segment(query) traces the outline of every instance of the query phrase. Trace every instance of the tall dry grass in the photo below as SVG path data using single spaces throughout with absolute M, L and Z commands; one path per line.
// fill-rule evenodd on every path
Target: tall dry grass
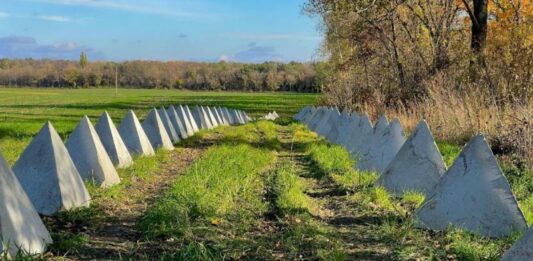
M 367 112 L 375 122 L 380 115 L 384 114 L 391 118 L 397 117 L 406 131 L 412 131 L 421 119 L 425 119 L 430 126 L 434 135 L 437 139 L 460 144 L 466 143 L 470 138 L 479 133 L 483 133 L 488 138 L 494 152 L 513 157 L 517 157 L 529 166 L 533 166 L 533 102 L 517 103 L 498 104 L 497 100 L 485 89 L 477 88 L 472 88 L 465 90 L 449 90 L 452 88 L 442 88 L 446 83 L 442 77 L 427 84 L 429 92 L 425 99 L 407 104 L 397 104 L 393 106 L 387 106 L 382 103 L 363 104 L 357 109 Z

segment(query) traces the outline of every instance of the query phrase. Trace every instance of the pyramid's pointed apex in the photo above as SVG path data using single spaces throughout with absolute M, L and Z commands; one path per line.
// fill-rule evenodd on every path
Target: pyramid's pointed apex
M 46 123 L 42 130 L 38 133 L 26 148 L 15 164 L 13 170 L 21 185 L 27 193 L 30 200 L 38 212 L 44 215 L 51 215 L 61 210 L 85 206 L 89 205 L 90 197 L 80 176 L 78 171 L 73 162 L 68 151 L 57 133 L 53 128 L 51 124 Z
M 477 135 L 468 143 L 437 186 L 435 192 L 417 212 L 417 216 L 421 226 L 437 230 L 447 229 L 450 224 L 464 229 L 470 232 L 485 236 L 498 237 L 507 236 L 517 230 L 524 230 L 528 227 L 526 221 L 511 190 L 509 183 L 503 174 L 490 148 L 483 135 Z
M 133 160 L 123 140 L 115 126 L 110 116 L 107 112 L 104 112 L 96 124 L 95 129 L 107 153 L 114 165 L 120 168 L 124 168 L 132 165 Z
M 131 109 L 126 115 L 122 121 L 120 125 L 118 130 L 129 152 L 133 155 L 137 155 L 150 156 L 155 154 L 154 150 L 147 136 L 135 114 Z
M 421 121 L 417 127 L 395 156 L 377 182 L 393 194 L 402 195 L 406 192 L 413 191 L 421 192 L 427 196 L 430 196 L 446 170 L 446 167 L 439 150 L 425 121 Z
M 173 150 L 174 148 L 171 140 L 166 130 L 157 110 L 153 108 L 148 114 L 146 118 L 142 124 L 142 126 L 153 148 L 158 149 L 156 148 L 161 148 L 167 150 Z
M 114 185 L 120 183 L 120 179 L 96 131 L 90 122 L 88 117 L 85 115 L 71 134 L 66 143 L 67 150 L 68 150 L 75 165 L 83 179 L 90 180 L 94 180 L 96 184 L 104 187 Z

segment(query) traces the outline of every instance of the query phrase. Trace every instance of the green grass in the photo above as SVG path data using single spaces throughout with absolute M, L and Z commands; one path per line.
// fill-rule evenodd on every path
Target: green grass
M 141 228 L 148 237 L 192 237 L 197 233 L 193 230 L 198 227 L 195 223 L 208 224 L 219 224 L 229 222 L 229 220 L 238 220 L 240 226 L 246 226 L 253 223 L 254 218 L 266 211 L 267 207 L 262 200 L 264 187 L 263 179 L 261 175 L 274 159 L 274 154 L 270 151 L 240 144 L 233 146 L 225 145 L 212 147 L 186 171 L 184 175 L 175 182 L 170 189 L 147 213 L 140 224 Z
M 27 88 L 0 88 L 0 151 L 10 164 L 14 164 L 31 139 L 47 121 L 51 121 L 61 137 L 65 140 L 84 114 L 88 115 L 94 123 L 106 109 L 117 126 L 128 110 L 133 109 L 142 120 L 150 108 L 173 104 L 191 104 L 223 106 L 245 110 L 253 116 L 261 116 L 275 109 L 281 116 L 288 117 L 294 115 L 301 107 L 315 103 L 319 96 L 313 94 L 279 93 L 214 92 L 200 92 L 173 90 L 121 89 L 116 96 L 114 89 L 59 89 Z
M 276 169 L 274 175 L 271 176 L 272 180 L 271 185 L 272 193 L 276 194 L 275 204 L 282 214 L 305 213 L 317 213 L 316 204 L 309 196 L 304 193 L 305 187 L 300 178 L 296 173 L 294 164 L 287 160 L 283 160 Z
M 308 156 L 311 161 L 315 166 L 317 170 L 317 175 L 321 177 L 335 174 L 339 175 L 343 175 L 351 171 L 352 171 L 355 162 L 350 155 L 342 146 L 336 145 L 325 144 L 315 143 L 310 146 L 308 150 Z

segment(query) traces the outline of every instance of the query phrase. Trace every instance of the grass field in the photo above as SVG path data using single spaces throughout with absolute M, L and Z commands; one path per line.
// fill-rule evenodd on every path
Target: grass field
M 56 89 L 0 88 L 0 150 L 9 162 L 13 163 L 29 141 L 47 121 L 51 121 L 58 132 L 64 139 L 72 131 L 82 116 L 88 115 L 94 124 L 103 111 L 107 110 L 117 125 L 129 109 L 135 110 L 138 117 L 142 119 L 150 108 L 175 104 L 214 105 L 245 110 L 253 116 L 260 116 L 265 114 L 269 111 L 275 110 L 282 115 L 293 115 L 303 106 L 315 103 L 318 96 L 311 94 L 281 93 L 208 92 L 201 92 L 166 90 L 129 89 L 119 89 L 117 96 L 114 89 Z
M 63 212 L 44 219 L 55 241 L 47 253 L 31 258 L 62 260 L 94 259 L 177 260 L 479 260 L 496 260 L 520 235 L 516 235 L 498 240 L 474 236 L 459 230 L 436 232 L 415 228 L 412 217 L 415 209 L 425 198 L 419 193 L 408 193 L 401 198 L 392 198 L 384 188 L 373 186 L 378 174 L 357 171 L 352 168 L 355 161 L 344 148 L 331 144 L 299 123 L 291 122 L 289 118 L 302 107 L 316 102 L 318 96 L 287 93 L 230 93 L 151 90 L 120 90 L 118 97 L 112 89 L 76 90 L 38 89 L 0 89 L 0 151 L 11 164 L 15 161 L 32 137 L 47 120 L 51 120 L 65 139 L 83 115 L 89 115 L 94 122 L 104 110 L 109 111 L 117 125 L 128 109 L 134 109 L 142 119 L 151 107 L 180 103 L 225 106 L 242 109 L 258 117 L 274 109 L 284 117 L 276 122 L 258 121 L 241 126 L 219 127 L 211 131 L 204 130 L 177 144 L 174 152 L 158 151 L 155 157 L 136 158 L 133 166 L 118 171 L 123 183 L 107 189 L 96 188 L 89 183 L 89 190 L 93 199 L 91 207 Z M 529 223 L 533 223 L 533 172 L 514 166 L 502 166 Z M 461 150 L 461 145 L 437 141 L 447 165 L 451 164 Z

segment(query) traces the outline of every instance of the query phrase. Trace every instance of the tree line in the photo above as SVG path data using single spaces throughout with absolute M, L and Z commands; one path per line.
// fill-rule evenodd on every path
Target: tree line
M 128 61 L 119 63 L 98 61 L 89 62 L 86 55 L 82 53 L 79 61 L 53 60 L 38 60 L 28 59 L 18 60 L 0 59 L 0 86 L 29 87 L 80 88 L 114 86 L 116 80 L 119 86 L 137 88 L 154 88 L 204 90 L 272 91 L 319 92 L 315 68 L 318 64 L 293 62 L 287 63 L 267 62 L 260 64 L 251 64 L 227 62 L 208 63 L 171 61 L 167 62 L 153 61 Z
M 342 107 L 363 104 L 379 106 L 392 106 L 421 101 L 430 95 L 432 86 L 452 92 L 474 90 L 485 92 L 495 102 L 501 105 L 512 103 L 527 103 L 531 99 L 533 90 L 533 2 L 529 0 L 386 0 L 308 0 L 303 11 L 320 18 L 324 41 L 323 47 L 324 55 L 329 58 L 324 72 L 318 72 L 324 84 L 323 88 L 329 101 Z

